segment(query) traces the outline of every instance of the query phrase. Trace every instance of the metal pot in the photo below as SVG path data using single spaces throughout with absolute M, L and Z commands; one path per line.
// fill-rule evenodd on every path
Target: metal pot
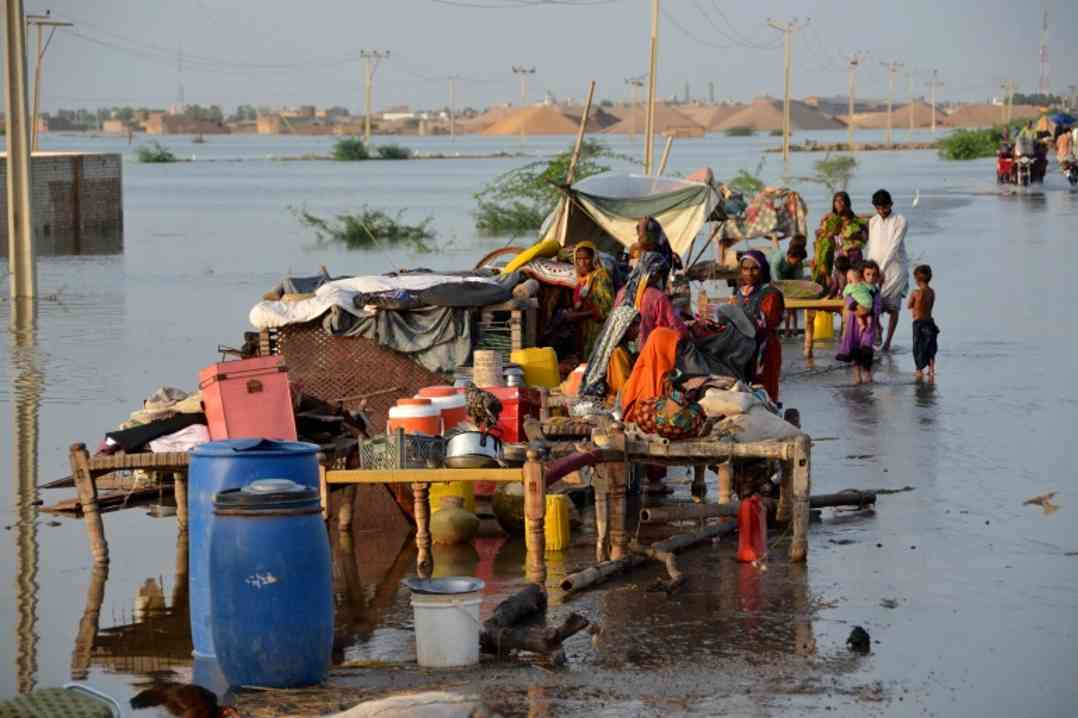
M 451 468 L 488 468 L 498 466 L 501 458 L 502 449 L 500 440 L 489 434 L 479 431 L 465 431 L 457 433 L 447 440 L 446 453 L 445 465 Z

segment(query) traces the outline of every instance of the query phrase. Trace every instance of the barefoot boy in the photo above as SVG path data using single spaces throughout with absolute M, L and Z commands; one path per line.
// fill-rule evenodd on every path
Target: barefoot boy
M 919 380 L 923 379 L 926 367 L 930 381 L 935 377 L 935 358 L 938 348 L 937 337 L 940 332 L 932 316 L 935 299 L 935 291 L 929 286 L 932 276 L 932 271 L 930 265 L 918 265 L 914 271 L 914 277 L 917 287 L 908 300 L 908 307 L 911 311 L 913 319 L 913 353 L 916 369 L 915 377 Z

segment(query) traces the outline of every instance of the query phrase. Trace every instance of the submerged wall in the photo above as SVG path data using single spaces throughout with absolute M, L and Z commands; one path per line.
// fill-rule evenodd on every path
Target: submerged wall
M 122 159 L 120 153 L 34 152 L 31 167 L 33 221 L 36 253 L 42 256 L 72 254 L 104 254 L 121 252 L 123 247 Z M 0 155 L 0 257 L 6 257 L 8 252 L 6 152 Z

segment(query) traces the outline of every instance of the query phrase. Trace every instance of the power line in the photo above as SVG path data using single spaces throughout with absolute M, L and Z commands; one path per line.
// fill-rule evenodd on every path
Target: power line
M 783 43 L 772 44 L 754 41 L 745 34 L 736 29 L 731 21 L 721 8 L 717 0 L 712 0 L 712 5 L 715 11 L 723 21 L 729 29 L 728 33 L 713 23 L 713 27 L 737 45 L 750 49 L 767 50 L 773 50 L 783 46 Z M 710 19 L 701 8 L 700 12 Z M 697 3 L 698 10 L 700 5 Z

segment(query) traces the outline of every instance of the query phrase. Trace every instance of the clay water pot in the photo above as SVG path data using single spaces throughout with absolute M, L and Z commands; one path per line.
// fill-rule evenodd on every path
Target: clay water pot
M 462 497 L 456 496 L 442 496 L 440 507 L 432 516 L 430 520 L 430 530 L 433 542 L 437 544 L 463 544 L 471 542 L 479 531 L 480 521 L 476 515 L 464 509 L 464 501 Z

